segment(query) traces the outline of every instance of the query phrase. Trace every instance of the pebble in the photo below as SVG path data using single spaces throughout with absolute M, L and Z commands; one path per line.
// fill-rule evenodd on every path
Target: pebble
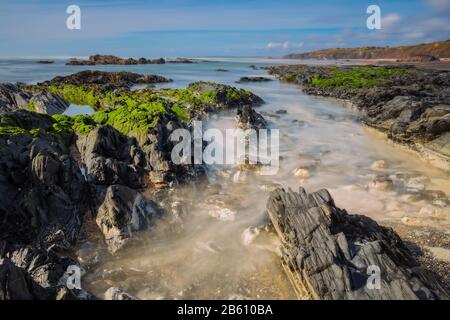
M 388 168 L 388 166 L 385 160 L 378 160 L 374 162 L 373 162 L 370 168 L 373 170 L 382 170 Z
M 416 226 L 420 225 L 420 221 L 418 219 L 410 217 L 403 217 L 401 220 L 401 222 L 407 225 L 414 226 Z
M 310 177 L 310 172 L 306 169 L 301 167 L 294 170 L 294 175 L 299 178 L 301 179 L 305 179 Z
M 235 219 L 236 212 L 227 208 L 223 208 L 216 206 L 210 206 L 208 209 L 208 214 L 213 217 L 221 221 L 234 221 Z
M 241 236 L 242 243 L 246 246 L 250 245 L 256 238 L 260 233 L 260 229 L 255 227 L 247 227 L 243 232 Z

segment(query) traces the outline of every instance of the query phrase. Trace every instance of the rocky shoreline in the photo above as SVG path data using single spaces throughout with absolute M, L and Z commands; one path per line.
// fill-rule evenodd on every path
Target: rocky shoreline
M 152 229 L 158 221 L 166 218 L 175 229 L 186 217 L 180 213 L 182 204 L 173 202 L 169 194 L 180 185 L 195 184 L 205 178 L 206 168 L 202 165 L 188 164 L 176 165 L 169 158 L 174 145 L 169 138 L 172 131 L 181 128 L 192 130 L 192 120 L 204 119 L 222 110 L 236 110 L 237 127 L 244 129 L 266 129 L 269 125 L 263 116 L 253 109 L 264 101 L 249 91 L 211 82 L 193 82 L 185 88 L 163 89 L 148 88 L 131 90 L 135 84 L 151 84 L 171 81 L 164 77 L 123 72 L 84 71 L 32 85 L 18 84 L 0 84 L 0 217 L 0 299 L 101 299 L 82 289 L 67 289 L 68 266 L 88 269 L 103 256 L 120 256 L 125 248 L 141 243 L 141 234 Z M 435 299 L 448 298 L 448 291 L 415 262 L 415 257 L 392 230 L 379 226 L 367 217 L 350 215 L 335 206 L 329 194 L 323 191 L 309 196 L 303 191 L 299 194 L 277 190 L 270 195 L 267 209 L 285 249 L 283 259 L 293 267 L 303 251 L 304 261 L 312 261 L 307 267 L 301 263 L 286 272 L 294 278 L 294 287 L 298 287 L 298 272 L 306 271 L 309 290 L 297 290 L 300 298 L 380 298 Z M 363 270 L 373 258 L 388 274 L 383 280 L 387 290 L 368 293 L 360 288 Z M 71 103 L 91 106 L 96 112 L 92 115 L 68 116 L 61 114 Z M 119 288 L 111 287 L 104 293 L 107 299 L 136 299 Z M 320 280 L 321 271 L 336 275 L 336 281 L 327 276 Z M 305 223 L 296 223 L 303 218 Z
M 129 90 L 130 84 L 164 82 L 169 80 L 158 76 L 146 76 L 124 72 L 116 73 L 85 71 L 35 85 L 0 84 L 0 235 L 0 299 L 94 299 L 93 295 L 86 291 L 66 288 L 67 266 L 87 267 L 90 262 L 73 252 L 75 245 L 86 228 L 97 234 L 96 238 L 103 239 L 92 248 L 93 252 L 101 252 L 103 246 L 112 254 L 120 254 L 121 249 L 139 240 L 139 231 L 150 229 L 158 219 L 176 214 L 171 204 L 166 204 L 142 192 L 149 189 L 164 191 L 179 184 L 192 182 L 203 177 L 205 172 L 203 165 L 175 165 L 169 159 L 174 143 L 167 137 L 178 128 L 189 129 L 191 120 L 205 117 L 222 109 L 235 108 L 250 108 L 263 102 L 259 97 L 247 91 L 213 83 L 197 82 L 184 89 L 145 89 L 134 91 Z M 98 111 L 91 116 L 82 115 L 70 117 L 61 114 L 70 103 L 86 104 Z M 45 108 L 37 108 L 36 98 L 46 96 Z M 45 111 L 55 109 L 59 110 L 52 115 Z
M 300 85 L 305 93 L 313 95 L 332 97 L 348 101 L 362 113 L 364 123 L 386 134 L 388 138 L 395 142 L 407 146 L 416 151 L 435 165 L 450 171 L 450 72 L 433 70 L 421 70 L 408 66 L 368 66 L 327 67 L 299 65 L 290 65 L 288 66 L 276 66 L 267 68 L 268 72 L 282 80 Z

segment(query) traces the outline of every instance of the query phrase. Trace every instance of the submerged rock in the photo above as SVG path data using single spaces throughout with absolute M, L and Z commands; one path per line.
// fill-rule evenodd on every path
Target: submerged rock
M 254 77 L 241 77 L 239 81 L 236 82 L 238 83 L 255 82 L 265 82 L 272 81 L 272 79 L 264 77 L 256 76 Z
M 383 227 L 368 217 L 348 214 L 345 210 L 336 207 L 330 194 L 325 189 L 309 194 L 301 187 L 298 192 L 279 189 L 271 193 L 267 203 L 268 213 L 282 242 L 283 255 L 282 261 L 288 276 L 294 285 L 299 298 L 320 299 L 449 299 L 449 293 L 432 275 L 418 265 L 411 253 L 392 229 Z M 373 272 L 379 275 L 379 287 L 373 280 Z

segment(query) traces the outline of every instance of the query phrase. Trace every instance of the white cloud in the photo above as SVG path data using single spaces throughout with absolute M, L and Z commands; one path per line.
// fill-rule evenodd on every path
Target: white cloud
M 384 16 L 382 16 L 381 23 L 381 28 L 385 30 L 389 30 L 394 28 L 401 20 L 402 19 L 401 16 L 395 13 L 391 13 Z
M 267 49 L 283 49 L 285 50 L 295 48 L 300 48 L 304 45 L 303 42 L 295 43 L 290 43 L 289 41 L 285 41 L 283 42 L 269 42 L 266 46 Z
M 288 49 L 289 47 L 289 42 L 287 41 L 283 42 L 269 42 L 266 46 L 267 49 L 275 49 L 279 48 Z
M 450 0 L 426 0 L 426 1 L 433 9 L 441 11 L 450 11 Z

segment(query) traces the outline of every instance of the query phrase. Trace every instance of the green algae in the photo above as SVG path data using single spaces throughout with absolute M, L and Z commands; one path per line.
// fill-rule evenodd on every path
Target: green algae
M 335 67 L 330 67 L 326 76 L 315 74 L 313 75 L 311 80 L 310 85 L 320 87 L 340 87 L 363 88 L 368 88 L 376 86 L 380 86 L 388 83 L 389 77 L 404 74 L 410 70 L 407 68 L 391 68 L 372 66 L 358 66 L 350 69 Z
M 52 85 L 41 84 L 27 87 L 28 91 L 35 92 L 49 91 L 58 94 L 72 104 L 89 105 L 97 111 L 92 115 L 85 115 L 69 116 L 60 114 L 51 116 L 47 115 L 38 115 L 46 118 L 50 125 L 46 129 L 30 127 L 25 128 L 14 121 L 0 121 L 0 135 L 14 135 L 27 134 L 33 137 L 48 134 L 56 135 L 69 134 L 87 134 L 99 125 L 110 125 L 123 134 L 128 135 L 140 136 L 156 126 L 162 115 L 172 115 L 183 121 L 189 121 L 192 111 L 203 107 L 215 106 L 219 108 L 223 105 L 237 103 L 240 99 L 252 97 L 252 93 L 242 89 L 218 85 L 211 82 L 196 82 L 183 89 L 146 89 L 133 91 L 125 89 L 105 90 L 103 86 L 95 84 L 79 85 L 68 84 Z M 29 106 L 30 114 L 34 114 L 36 110 L 34 103 L 30 102 Z

